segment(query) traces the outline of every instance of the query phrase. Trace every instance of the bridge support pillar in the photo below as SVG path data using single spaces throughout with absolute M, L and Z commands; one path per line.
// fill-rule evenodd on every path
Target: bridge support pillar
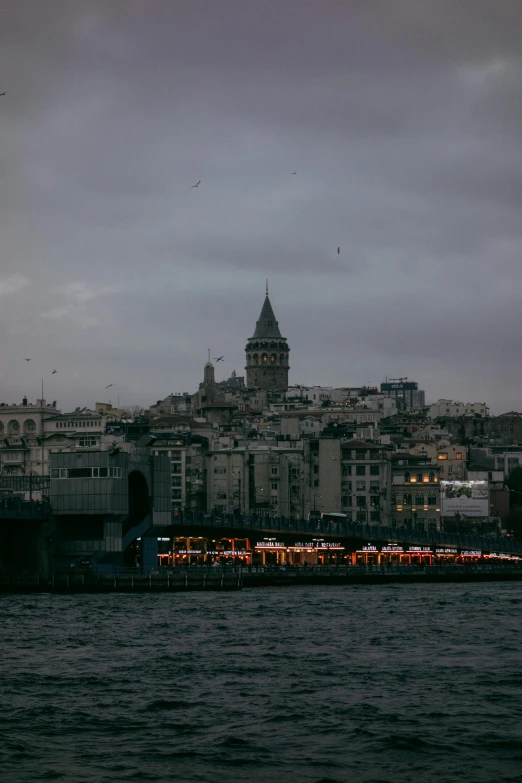
M 157 535 L 152 536 L 143 536 L 141 540 L 142 548 L 142 568 L 145 574 L 158 567 L 158 548 Z

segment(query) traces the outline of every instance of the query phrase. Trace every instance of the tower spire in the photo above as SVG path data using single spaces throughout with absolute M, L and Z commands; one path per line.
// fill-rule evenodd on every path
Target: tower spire
M 268 279 L 266 279 L 266 295 L 268 298 Z

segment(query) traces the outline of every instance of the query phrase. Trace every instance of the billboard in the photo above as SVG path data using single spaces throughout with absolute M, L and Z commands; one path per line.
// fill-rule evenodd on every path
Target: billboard
M 454 517 L 456 514 L 464 517 L 489 517 L 489 491 L 488 482 L 484 480 L 471 481 L 448 481 L 440 480 L 441 496 L 441 515 L 444 517 Z

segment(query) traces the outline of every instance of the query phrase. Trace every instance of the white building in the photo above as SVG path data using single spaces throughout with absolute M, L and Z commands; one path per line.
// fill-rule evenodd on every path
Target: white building
M 489 407 L 483 402 L 466 403 L 443 399 L 439 399 L 437 402 L 433 403 L 429 406 L 428 415 L 430 418 L 449 417 L 456 417 L 464 415 L 473 415 L 477 414 L 483 416 L 489 416 Z

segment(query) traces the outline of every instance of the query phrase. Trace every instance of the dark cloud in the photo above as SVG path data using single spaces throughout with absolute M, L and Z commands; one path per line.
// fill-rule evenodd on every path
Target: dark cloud
M 350 0 L 256 0 L 219 0 L 48 0 L 5 1 L 2 8 L 0 75 L 2 139 L 0 173 L 2 380 L 1 399 L 15 401 L 25 392 L 35 397 L 46 366 L 61 366 L 48 391 L 65 407 L 90 404 L 104 394 L 105 381 L 117 382 L 123 402 L 147 404 L 170 391 L 195 389 L 209 344 L 227 356 L 226 371 L 243 368 L 245 339 L 253 332 L 268 275 L 277 318 L 291 345 L 292 381 L 331 384 L 379 382 L 387 375 L 409 375 L 423 386 L 431 400 L 441 396 L 486 400 L 496 412 L 520 406 L 519 314 L 522 180 L 522 8 L 518 0 Z M 28 351 L 36 356 L 33 365 L 19 362 Z

